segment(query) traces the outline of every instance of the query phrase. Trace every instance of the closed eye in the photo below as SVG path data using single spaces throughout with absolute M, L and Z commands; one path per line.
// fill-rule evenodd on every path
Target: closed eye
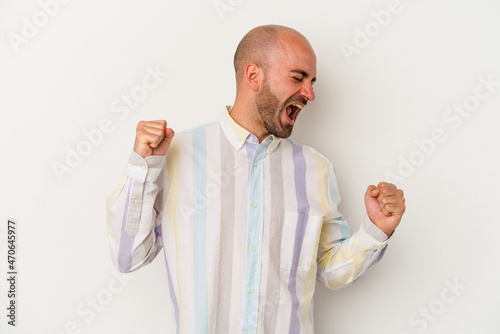
M 299 82 L 302 82 L 303 78 L 294 77 L 292 78 Z

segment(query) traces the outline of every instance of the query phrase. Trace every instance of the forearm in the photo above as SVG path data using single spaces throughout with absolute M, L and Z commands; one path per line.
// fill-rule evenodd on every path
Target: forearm
M 151 156 L 145 159 L 132 152 L 129 160 L 125 175 L 120 184 L 107 201 L 107 231 L 112 261 L 121 272 L 128 272 L 136 270 L 152 261 L 162 248 L 162 239 L 160 233 L 163 209 L 162 200 L 157 200 L 159 194 L 164 191 L 163 170 L 165 156 Z
M 320 282 L 330 289 L 339 289 L 350 285 L 366 272 L 366 270 L 381 259 L 387 246 L 388 240 L 386 234 L 379 229 L 366 217 L 359 230 L 349 238 L 337 243 L 320 242 L 320 249 L 318 261 L 318 266 L 317 277 Z M 330 245 L 330 247 L 321 248 L 322 243 L 324 245 Z

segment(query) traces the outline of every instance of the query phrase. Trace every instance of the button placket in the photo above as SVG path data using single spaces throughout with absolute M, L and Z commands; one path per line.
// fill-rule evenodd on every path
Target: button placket
M 263 160 L 269 145 L 269 139 L 258 145 L 255 142 L 250 144 L 250 136 L 247 140 L 247 147 L 254 146 L 250 149 L 255 149 L 253 156 L 249 154 L 249 179 L 248 206 L 249 210 L 248 214 L 247 253 L 247 268 L 245 285 L 247 292 L 244 303 L 244 313 L 245 323 L 244 330 L 253 333 L 256 331 L 257 323 L 255 320 L 258 312 L 258 301 L 260 281 L 261 254 L 260 253 L 263 219 Z

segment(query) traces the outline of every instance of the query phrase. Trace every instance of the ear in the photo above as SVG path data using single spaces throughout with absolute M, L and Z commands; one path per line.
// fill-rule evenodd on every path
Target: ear
M 264 74 L 263 69 L 256 64 L 254 63 L 249 63 L 245 68 L 245 77 L 244 79 L 246 83 L 250 86 L 252 90 L 257 91 L 260 89 Z

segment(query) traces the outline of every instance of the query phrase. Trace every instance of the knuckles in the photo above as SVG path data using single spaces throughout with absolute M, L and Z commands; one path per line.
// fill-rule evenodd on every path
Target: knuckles
M 167 123 L 167 121 L 166 120 L 148 121 L 141 120 L 137 125 L 137 129 L 148 126 L 153 127 L 158 127 L 156 128 L 164 127 L 162 128 L 166 127 Z
M 378 200 L 380 209 L 384 215 L 389 216 L 395 215 L 399 216 L 403 214 L 406 210 L 405 199 L 403 190 L 399 189 L 393 184 L 384 182 L 380 182 L 376 188 L 379 192 Z
M 379 200 L 380 203 L 385 206 L 385 205 L 389 204 L 389 199 L 385 196 L 381 196 Z

